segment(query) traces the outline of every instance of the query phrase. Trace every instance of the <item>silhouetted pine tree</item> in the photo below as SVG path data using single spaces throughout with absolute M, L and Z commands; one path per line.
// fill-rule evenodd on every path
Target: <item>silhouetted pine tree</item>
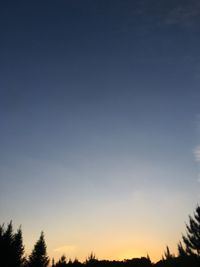
M 13 251 L 14 255 L 15 267 L 20 267 L 22 266 L 25 259 L 23 256 L 24 254 L 24 247 L 23 243 L 22 232 L 21 227 L 20 227 L 17 232 L 18 233 L 14 234 L 13 243 Z
M 3 254 L 3 241 L 4 229 L 4 225 L 0 225 L 0 253 Z
M 7 229 L 5 229 L 3 224 L 0 227 L 0 262 L 1 266 L 12 267 L 21 267 L 23 263 L 24 257 L 23 259 L 24 249 L 22 238 L 22 232 L 20 227 L 17 232 L 14 235 L 13 230 L 12 221 L 7 225 Z
M 64 255 L 62 255 L 58 262 L 57 261 L 56 267 L 65 267 L 67 265 L 66 256 Z
M 12 221 L 7 225 L 7 229 L 4 229 L 4 224 L 1 228 L 1 266 L 10 267 L 14 266 L 13 253 L 14 252 L 13 247 L 13 230 Z
M 178 252 L 178 257 L 186 257 L 187 255 L 187 254 L 181 242 L 179 242 L 177 246 Z
M 29 257 L 28 262 L 28 267 L 46 267 L 48 265 L 49 261 L 49 259 L 47 255 L 45 239 L 44 238 L 44 234 L 42 231 L 39 240 L 37 241 L 31 254 Z
M 2 266 L 5 266 L 5 260 L 6 256 L 5 258 L 5 253 L 6 249 L 5 248 L 4 236 L 5 228 L 4 230 L 4 225 L 0 225 L 0 261 Z
M 88 265 L 93 265 L 97 263 L 98 261 L 98 260 L 93 252 L 92 251 L 86 260 L 85 263 Z
M 168 246 L 166 246 L 166 251 L 164 253 L 164 257 L 166 260 L 170 260 L 170 259 L 174 258 L 174 257 L 173 253 L 172 255 Z
M 186 225 L 186 232 L 187 230 L 186 236 L 183 235 L 182 237 L 185 244 L 187 254 L 191 255 L 195 255 L 200 256 L 200 208 L 198 205 L 195 211 L 194 216 L 194 217 L 189 216 L 189 223 L 190 224 Z

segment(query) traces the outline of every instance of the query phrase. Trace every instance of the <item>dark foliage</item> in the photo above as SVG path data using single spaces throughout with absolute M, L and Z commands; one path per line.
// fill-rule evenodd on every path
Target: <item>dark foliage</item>
M 13 233 L 13 229 L 12 222 L 10 222 L 7 226 L 6 230 L 3 224 L 0 227 L 0 265 L 3 267 L 20 267 L 24 264 L 24 259 L 23 255 L 24 253 L 24 249 L 22 237 L 22 232 L 20 227 L 17 232 L 18 233 Z
M 30 267 L 44 267 L 48 266 L 49 260 L 48 255 L 47 257 L 46 245 L 44 237 L 44 233 L 42 232 L 39 239 L 36 243 L 32 252 L 27 262 L 27 266 Z
M 152 264 L 149 258 L 144 257 L 140 258 L 136 258 L 122 261 L 114 261 L 102 260 L 98 260 L 93 253 L 91 253 L 84 263 L 80 263 L 78 260 L 74 260 L 73 262 L 70 260 L 67 262 L 65 257 L 65 263 L 63 263 L 62 258 L 53 266 L 58 267 L 82 267 L 87 267 L 91 266 L 100 267 L 132 267 L 130 266 L 137 267 L 148 267 L 152 266 Z
M 189 223 L 190 224 L 186 225 L 187 234 L 184 236 L 183 234 L 183 239 L 186 249 L 186 253 L 189 255 L 195 255 L 200 256 L 200 208 L 198 205 L 195 211 L 194 216 L 195 217 L 189 216 Z

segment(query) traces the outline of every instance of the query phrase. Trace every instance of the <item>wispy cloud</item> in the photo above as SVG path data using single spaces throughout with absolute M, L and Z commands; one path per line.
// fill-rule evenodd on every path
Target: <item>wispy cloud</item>
M 180 5 L 175 7 L 169 11 L 165 19 L 165 24 L 172 25 L 182 25 L 187 26 L 192 25 L 197 18 L 199 18 L 200 12 L 200 2 L 198 1 L 192 1 L 187 5 Z
M 197 180 L 200 184 L 200 175 L 199 173 Z
M 198 175 L 197 180 L 200 184 L 200 144 L 198 144 L 193 150 L 194 159 L 197 164 L 198 171 Z M 200 114 L 196 114 L 196 122 L 197 132 L 200 133 Z
M 195 161 L 200 163 L 200 146 L 197 146 L 193 151 L 195 159 Z
M 70 253 L 75 251 L 76 250 L 76 246 L 72 245 L 65 245 L 54 249 L 54 252 L 65 253 Z

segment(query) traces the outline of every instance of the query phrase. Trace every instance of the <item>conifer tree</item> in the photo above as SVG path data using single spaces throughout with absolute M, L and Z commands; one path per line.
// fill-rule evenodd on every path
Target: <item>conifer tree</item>
M 24 254 L 24 247 L 23 243 L 22 232 L 21 227 L 20 227 L 17 232 L 17 233 L 14 234 L 13 243 L 13 251 L 14 255 L 15 267 L 20 267 L 22 266 L 25 259 L 23 256 Z
M 1 255 L 2 253 L 1 260 L 1 266 L 10 267 L 14 266 L 13 251 L 14 253 L 13 244 L 13 230 L 12 221 L 7 225 L 7 229 L 4 229 L 4 224 L 1 228 Z
M 166 246 L 166 251 L 164 253 L 164 258 L 167 260 L 175 258 L 174 257 L 173 253 L 172 255 L 168 246 Z
M 31 254 L 29 257 L 28 262 L 28 267 L 46 267 L 48 265 L 49 261 L 49 259 L 47 255 L 45 239 L 44 238 L 44 234 L 42 231 L 39 240 L 37 241 Z
M 195 255 L 200 256 L 200 206 L 197 206 L 196 211 L 195 209 L 194 217 L 189 216 L 189 223 L 190 224 L 186 225 L 186 235 L 184 235 L 182 236 L 186 249 L 187 254 L 191 255 Z
M 3 241 L 4 229 L 4 225 L 0 225 L 0 250 L 2 254 L 3 246 Z
M 0 259 L 0 263 L 2 267 L 21 267 L 23 263 L 24 259 L 23 257 L 24 251 L 24 249 L 22 237 L 22 232 L 20 227 L 15 235 L 13 232 L 12 220 L 7 226 L 6 230 L 2 224 L 0 227 L 0 251 L 1 255 Z
M 182 258 L 187 256 L 187 255 L 186 251 L 181 242 L 179 242 L 177 246 L 178 252 L 178 257 L 182 257 Z

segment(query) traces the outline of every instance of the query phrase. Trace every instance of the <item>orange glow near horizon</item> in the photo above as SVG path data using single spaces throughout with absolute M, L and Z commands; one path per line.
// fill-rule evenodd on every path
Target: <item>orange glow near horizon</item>
M 44 229 L 48 254 L 51 259 L 54 258 L 56 261 L 64 254 L 68 260 L 76 258 L 83 263 L 92 251 L 99 260 L 120 260 L 144 257 L 149 256 L 152 262 L 156 262 L 161 259 L 167 244 L 173 254 L 177 252 L 177 244 L 181 238 L 181 234 L 185 229 L 184 220 L 186 216 L 182 212 L 179 219 L 177 214 L 173 209 L 172 205 L 168 208 L 170 203 L 174 203 L 174 197 L 172 201 L 166 202 L 168 206 L 157 214 L 158 209 L 150 208 L 144 212 L 141 211 L 144 210 L 143 205 L 147 205 L 145 201 L 138 203 L 137 209 L 134 213 L 130 213 L 128 209 L 124 210 L 128 203 L 115 203 L 116 206 L 109 207 L 109 205 L 98 213 L 89 213 L 84 215 L 83 220 L 77 216 L 70 221 L 67 217 L 63 217 L 63 221 L 53 221 L 51 226 L 48 222 L 44 225 L 40 224 L 31 229 L 26 225 L 29 228 L 23 228 L 25 248 L 28 256 L 31 251 L 38 236 L 40 229 Z M 167 212 L 170 209 L 171 220 L 171 224 L 166 223 L 169 216 Z M 124 213 L 118 214 L 118 207 Z M 163 213 L 162 221 L 158 220 Z M 107 218 L 107 220 L 102 221 L 101 218 Z M 112 213 L 109 211 L 112 207 Z
M 47 250 L 49 258 L 52 260 L 53 257 L 56 262 L 62 255 L 65 255 L 68 261 L 70 259 L 72 260 L 76 258 L 83 263 L 91 253 L 92 251 L 95 255 L 98 260 L 117 260 L 121 261 L 127 259 L 140 258 L 149 256 L 152 262 L 156 262 L 161 259 L 165 248 L 165 244 L 158 240 L 157 244 L 150 240 L 135 240 L 134 242 L 130 242 L 130 240 L 127 240 L 127 246 L 125 240 L 121 240 L 121 242 L 109 241 L 103 245 L 102 243 L 97 245 L 97 243 L 92 250 L 91 246 L 87 246 L 87 244 L 83 247 L 75 245 L 64 245 L 64 243 L 59 246 L 55 246 L 54 244 L 48 243 L 48 239 L 46 239 L 47 243 Z M 170 248 L 173 253 L 176 249 L 176 244 L 170 246 Z M 31 246 L 26 250 L 28 256 L 31 251 Z
M 51 254 L 50 252 L 49 255 L 50 259 L 54 258 L 56 261 L 63 255 L 65 255 L 66 256 L 68 260 L 77 258 L 79 261 L 84 262 L 86 259 L 90 254 L 92 252 L 94 253 L 98 260 L 117 260 L 121 261 L 127 259 L 139 258 L 143 257 L 147 257 L 147 255 L 149 255 L 152 262 L 156 262 L 161 259 L 162 255 L 162 252 L 161 255 L 159 250 L 156 254 L 156 251 L 151 252 L 153 253 L 147 253 L 149 252 L 144 253 L 143 250 L 137 249 L 131 249 L 126 248 L 128 249 L 116 250 L 115 252 L 112 248 L 110 251 L 105 251 L 99 254 L 94 251 L 88 252 L 88 253 L 84 255 L 83 253 L 77 254 L 72 253 L 74 252 L 68 252 L 64 250 L 56 251 L 55 251 Z

